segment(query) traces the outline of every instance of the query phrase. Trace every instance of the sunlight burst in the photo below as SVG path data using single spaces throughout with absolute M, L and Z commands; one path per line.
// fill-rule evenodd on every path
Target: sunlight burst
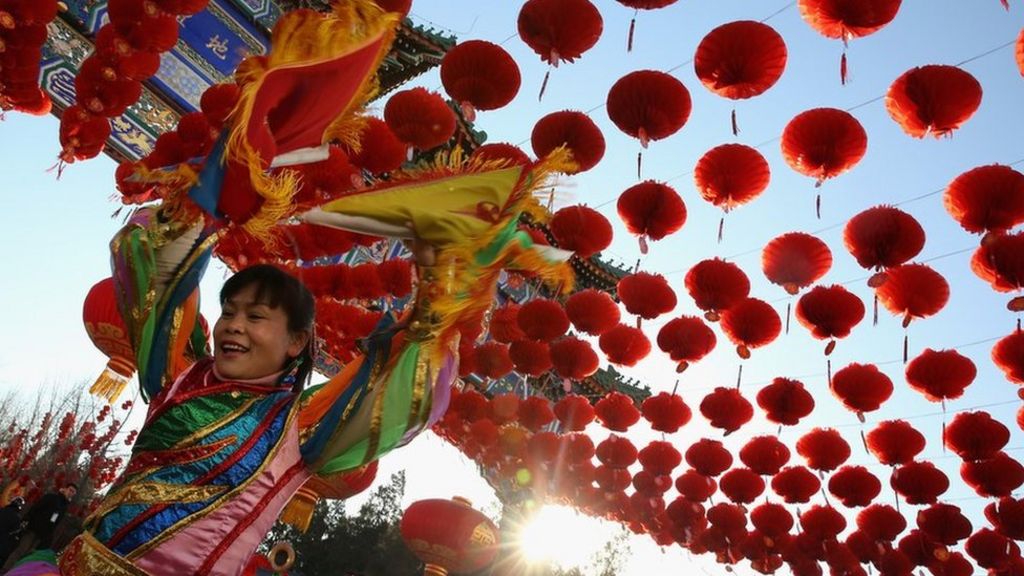
M 528 562 L 535 563 L 550 562 L 563 568 L 570 568 L 587 564 L 615 534 L 616 529 L 608 524 L 580 514 L 572 509 L 561 506 L 545 506 L 539 510 L 529 522 L 522 527 L 519 538 L 519 546 L 523 556 Z

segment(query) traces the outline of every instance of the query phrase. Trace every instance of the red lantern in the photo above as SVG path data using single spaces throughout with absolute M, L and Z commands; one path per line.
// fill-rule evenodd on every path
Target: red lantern
M 843 466 L 830 477 L 828 485 L 829 492 L 838 499 L 845 506 L 849 508 L 868 506 L 881 493 L 881 482 L 863 466 Z
M 1009 381 L 1018 384 L 1024 384 L 1024 331 L 1016 330 L 1015 332 L 1001 339 L 994 345 L 991 355 L 994 363 L 1002 370 Z
M 991 458 L 983 460 L 966 461 L 961 464 L 961 476 L 966 484 L 974 490 L 979 496 L 1000 498 L 1009 496 L 1024 483 L 1024 466 L 1003 452 L 999 452 Z
M 702 198 L 727 212 L 740 205 L 745 204 L 756 198 L 767 189 L 771 177 L 769 165 L 761 153 L 751 147 L 741 144 L 723 144 L 709 150 L 699 159 L 694 171 L 695 185 Z
M 977 234 L 996 232 L 1004 232 L 1024 222 L 1024 175 L 1008 166 L 996 164 L 973 168 L 956 177 L 947 188 L 943 200 L 947 211 L 966 231 Z
M 776 83 L 785 69 L 788 55 L 784 40 L 772 27 L 760 22 L 744 20 L 724 24 L 714 29 L 703 38 L 697 48 L 694 60 L 694 67 L 697 76 L 707 89 L 720 96 L 735 100 L 750 98 L 762 94 Z M 733 134 L 737 135 L 738 131 L 734 110 L 733 117 Z
M 599 358 L 588 342 L 570 336 L 559 339 L 550 344 L 551 359 L 555 370 L 563 379 L 581 380 L 595 373 L 599 366 Z
M 529 0 L 521 7 L 518 19 L 518 32 L 521 39 L 546 62 L 556 67 L 561 62 L 572 62 L 596 44 L 603 30 L 603 21 L 597 8 L 587 0 Z
M 90 392 L 104 397 L 110 402 L 114 401 L 127 384 L 136 371 L 133 347 L 128 335 L 126 327 L 118 309 L 116 289 L 112 278 L 107 278 L 94 285 L 87 294 L 83 307 L 83 321 L 87 334 L 97 349 L 109 358 L 106 368 L 91 387 Z
M 928 65 L 910 69 L 895 80 L 887 92 L 886 107 L 890 115 L 909 136 L 920 138 L 930 134 L 936 138 L 950 135 L 973 115 L 981 104 L 982 96 L 982 87 L 972 75 L 955 66 L 941 65 Z
M 902 420 L 891 420 L 880 423 L 865 436 L 865 442 L 868 450 L 877 458 L 880 463 L 893 466 L 906 464 L 910 462 L 920 453 L 924 450 L 926 443 L 925 437 L 910 424 Z
M 612 434 L 598 445 L 596 451 L 596 456 L 601 463 L 610 468 L 617 469 L 625 469 L 635 463 L 638 457 L 638 451 L 629 439 Z
M 489 418 L 496 424 L 501 425 L 517 419 L 519 404 L 519 398 L 514 394 L 510 393 L 494 395 L 489 400 L 490 407 Z
M 552 422 L 555 418 L 548 399 L 540 396 L 531 396 L 520 402 L 518 412 L 518 420 L 521 425 L 528 430 L 535 433 Z
M 790 452 L 786 445 L 773 436 L 759 436 L 749 439 L 738 454 L 743 464 L 755 472 L 764 476 L 775 476 L 789 460 Z
M 518 313 L 517 320 L 518 326 L 527 337 L 539 341 L 549 341 L 562 336 L 566 333 L 570 325 L 569 319 L 561 305 L 554 300 L 540 299 L 534 299 L 521 306 Z
M 630 233 L 639 236 L 641 254 L 646 254 L 648 249 L 647 240 L 659 240 L 680 230 L 686 221 L 686 208 L 679 194 L 672 188 L 664 184 L 648 180 L 632 186 L 621 194 L 617 202 L 618 213 Z
M 772 503 L 766 503 L 758 506 L 750 511 L 750 520 L 754 527 L 768 538 L 777 539 L 781 536 L 788 534 L 792 529 L 794 525 L 794 520 L 791 514 L 784 506 Z
M 474 159 L 479 159 L 483 161 L 500 161 L 510 165 L 517 165 L 526 166 L 531 164 L 531 159 L 519 147 L 506 143 L 489 143 L 481 146 L 474 150 L 471 156 Z
M 835 539 L 846 527 L 846 520 L 840 513 L 830 506 L 814 505 L 809 508 L 799 515 L 799 519 L 803 533 L 820 542 L 827 540 Z
M 630 326 L 620 324 L 600 336 L 599 345 L 610 363 L 625 366 L 633 366 L 648 355 L 651 349 L 651 343 L 640 329 Z
M 588 334 L 597 336 L 605 332 L 618 324 L 621 317 L 619 307 L 607 293 L 594 289 L 588 289 L 575 293 L 569 297 L 565 305 L 565 310 L 573 326 L 578 330 Z
M 930 462 L 910 462 L 895 469 L 890 478 L 890 484 L 894 490 L 905 498 L 908 504 L 934 504 L 939 496 L 946 492 L 949 487 L 949 481 L 946 475 Z
M 737 353 L 742 358 L 750 358 L 750 349 L 764 346 L 774 341 L 781 332 L 782 324 L 778 314 L 772 306 L 761 300 L 754 298 L 746 298 L 727 309 L 722 315 L 722 328 L 728 337 L 737 347 Z
M 482 40 L 471 40 L 458 44 L 446 53 L 441 63 L 440 73 L 443 86 L 450 96 L 461 105 L 467 120 L 471 122 L 475 120 L 475 110 L 493 110 L 503 107 L 513 100 L 519 89 L 521 81 L 519 69 L 512 57 L 501 46 Z
M 594 209 L 584 206 L 570 206 L 558 210 L 553 216 L 549 225 L 550 230 L 556 241 L 561 248 L 575 252 L 579 258 L 588 258 L 602 251 L 610 245 L 613 233 L 611 225 L 606 218 Z
M 613 431 L 624 432 L 640 419 L 640 412 L 636 407 L 633 400 L 628 396 L 619 392 L 611 392 L 598 401 L 594 408 L 597 418 L 604 427 Z
M 791 232 L 775 238 L 766 245 L 762 253 L 762 268 L 766 277 L 773 283 L 784 287 L 787 293 L 794 295 L 801 289 L 817 281 L 832 267 L 832 255 L 827 245 L 819 239 L 809 234 L 798 232 Z
M 745 468 L 735 468 L 725 473 L 719 481 L 720 490 L 731 501 L 738 504 L 750 504 L 763 493 L 766 485 L 764 480 L 757 473 Z
M 649 142 L 667 138 L 682 128 L 688 119 L 692 106 L 689 92 L 681 82 L 669 74 L 653 70 L 638 70 L 625 75 L 613 84 L 607 96 L 607 111 L 612 122 L 624 133 L 639 140 L 642 147 L 646 148 Z
M 799 0 L 798 5 L 802 19 L 822 35 L 828 38 L 841 39 L 845 43 L 854 38 L 867 36 L 879 30 L 894 19 L 900 7 L 901 0 L 868 0 L 861 2 L 850 2 L 846 0 Z M 847 61 L 845 50 L 841 62 L 841 82 L 845 84 L 847 73 Z
M 892 394 L 894 388 L 891 379 L 873 364 L 864 364 L 852 363 L 835 373 L 830 383 L 830 388 L 833 393 L 843 404 L 848 409 L 861 415 L 865 412 L 870 412 L 878 409 Z
M 653 430 L 665 433 L 674 433 L 690 421 L 692 414 L 690 409 L 679 395 L 661 392 L 645 399 L 641 407 L 642 416 L 650 423 Z
M 1024 28 L 1023 28 L 1017 40 L 1015 53 L 1018 67 L 1022 76 L 1024 76 Z
M 551 359 L 548 344 L 526 339 L 513 341 L 509 348 L 509 354 L 516 371 L 528 376 L 537 377 L 551 369 L 553 365 Z
M 938 503 L 919 511 L 916 518 L 918 528 L 932 540 L 943 545 L 952 546 L 969 537 L 972 531 L 972 524 L 961 512 L 959 507 L 948 504 Z
M 110 134 L 111 129 L 109 120 L 101 116 L 94 115 L 77 105 L 73 105 L 62 111 L 59 137 L 62 150 L 59 158 L 66 163 L 72 163 L 77 160 L 85 160 L 96 156 L 101 152 Z
M 815 428 L 801 437 L 796 444 L 796 452 L 805 459 L 809 467 L 820 472 L 826 472 L 834 470 L 844 463 L 852 453 L 848 444 L 836 430 L 824 428 Z
M 566 430 L 573 431 L 581 431 L 585 429 L 588 424 L 594 420 L 595 416 L 595 410 L 588 400 L 584 397 L 573 394 L 568 394 L 555 405 L 554 412 L 559 421 Z
M 993 233 L 986 236 L 980 247 L 976 250 L 971 260 L 972 271 L 980 278 L 990 284 L 993 289 L 999 292 L 1020 291 L 1024 286 L 1024 233 Z M 1024 311 L 1024 298 L 1018 297 L 1010 301 L 1008 308 L 1012 311 Z
M 525 333 L 519 328 L 518 321 L 518 317 L 520 310 L 520 306 L 515 303 L 510 303 L 503 306 L 496 308 L 492 313 L 489 325 L 489 333 L 494 340 L 503 343 L 509 343 L 526 338 Z
M 657 338 L 658 347 L 670 356 L 671 360 L 677 363 L 677 372 L 681 372 L 687 368 L 690 363 L 699 361 L 715 348 L 717 341 L 715 334 L 700 318 L 692 316 L 684 316 L 671 320 L 660 329 Z
M 739 390 L 735 388 L 716 387 L 713 392 L 704 397 L 700 405 L 700 412 L 709 422 L 711 426 L 722 429 L 727 434 L 735 431 L 751 420 L 753 416 L 753 408 L 747 399 L 743 397 Z
M 400 527 L 402 538 L 413 553 L 425 563 L 424 574 L 443 576 L 450 572 L 473 572 L 488 566 L 498 553 L 499 532 L 496 526 L 486 516 L 472 508 L 467 500 L 457 497 L 451 500 L 431 499 L 418 501 L 409 506 L 404 513 Z
M 671 443 L 664 441 L 652 441 L 644 448 L 639 451 L 638 455 L 638 459 L 644 469 L 656 475 L 669 475 L 682 461 L 682 456 L 679 452 Z
M 772 489 L 787 503 L 807 503 L 813 495 L 817 494 L 821 487 L 819 478 L 803 466 L 790 466 L 782 470 L 774 476 L 771 482 Z
M 885 308 L 895 315 L 902 315 L 904 327 L 908 326 L 913 318 L 922 318 L 936 314 L 944 307 L 949 298 L 949 285 L 941 275 L 925 264 L 904 264 L 888 270 L 885 283 L 876 288 L 876 295 Z
M 965 550 L 978 564 L 982 568 L 987 570 L 998 571 L 1006 567 L 1010 562 L 1011 558 L 1019 556 L 1020 552 L 1016 544 L 988 528 L 983 528 L 969 537 L 965 545 Z
M 201 96 L 200 105 L 202 111 L 212 125 L 216 127 L 222 126 L 237 103 L 240 93 L 239 85 L 232 83 L 216 84 L 206 89 Z
M 732 466 L 733 460 L 732 454 L 726 449 L 720 441 L 705 438 L 695 442 L 685 451 L 685 459 L 688 465 L 702 475 L 708 477 L 717 477 Z
M 349 154 L 352 163 L 375 175 L 384 174 L 398 169 L 406 161 L 406 145 L 402 143 L 385 121 L 369 116 L 366 120 L 366 126 L 360 136 L 360 151 Z
M 873 504 L 858 512 L 856 519 L 856 523 L 859 531 L 874 542 L 892 542 L 907 528 L 907 522 L 902 513 L 890 506 L 882 504 Z
M 980 460 L 992 458 L 1008 443 L 1010 436 L 1010 430 L 1004 425 L 984 411 L 958 413 L 945 428 L 944 439 L 945 446 L 964 460 Z
M 869 270 L 880 270 L 904 264 L 920 252 L 925 242 L 925 232 L 919 223 L 910 215 L 894 207 L 883 205 L 864 210 L 848 221 L 844 230 L 844 243 L 847 249 L 862 267 Z M 876 287 L 884 283 L 885 276 L 877 273 L 869 282 L 869 286 Z
M 1024 539 L 1024 504 L 1021 500 L 1007 497 L 988 504 L 985 509 L 985 516 L 996 530 L 1005 537 L 1017 540 Z M 967 521 L 967 534 L 963 538 L 970 534 L 971 526 Z
M 413 88 L 398 92 L 391 96 L 384 108 L 384 119 L 388 126 L 400 140 L 421 150 L 429 150 L 445 143 L 452 137 L 456 129 L 456 120 L 455 115 L 439 94 L 420 88 Z
M 936 351 L 929 348 L 910 361 L 905 370 L 906 380 L 909 386 L 923 395 L 930 401 L 937 402 L 959 398 L 976 377 L 977 369 L 972 361 L 955 350 L 946 350 Z
M 708 500 L 717 490 L 717 482 L 712 478 L 704 476 L 694 470 L 688 470 L 676 479 L 675 486 L 678 492 L 685 498 L 694 502 L 703 502 Z
M 792 426 L 798 424 L 801 419 L 807 416 L 813 411 L 815 404 L 813 397 L 805 388 L 801 382 L 785 378 L 775 378 L 771 384 L 763 388 L 758 392 L 756 400 L 760 408 L 765 411 L 765 416 L 769 421 L 779 424 Z
M 628 312 L 644 319 L 653 319 L 674 309 L 677 303 L 677 297 L 663 275 L 642 272 L 638 272 L 624 277 L 617 283 L 617 293 Z
M 826 355 L 831 353 L 836 338 L 845 338 L 865 316 L 865 307 L 860 298 L 839 285 L 826 286 L 817 286 L 802 296 L 797 303 L 796 316 L 799 322 L 811 331 L 814 338 L 831 340 L 825 350 Z
M 475 363 L 477 368 L 476 373 L 482 377 L 490 379 L 499 379 L 504 377 L 510 373 L 515 368 L 509 356 L 509 351 L 508 346 L 497 342 L 487 342 L 477 347 L 475 353 Z
M 549 114 L 538 120 L 531 133 L 531 145 L 537 158 L 542 159 L 558 148 L 564 146 L 571 152 L 573 162 L 576 166 L 569 174 L 574 174 L 586 171 L 597 165 L 603 157 L 605 150 L 605 141 L 599 127 L 583 112 L 566 110 Z
M 698 308 L 705 311 L 705 318 L 713 322 L 720 318 L 719 312 L 727 310 L 747 298 L 750 290 L 749 280 L 744 272 L 736 265 L 716 258 L 699 262 L 689 270 L 684 280 L 685 286 Z
M 817 185 L 854 167 L 863 157 L 867 149 L 867 135 L 860 123 L 848 112 L 832 108 L 817 108 L 800 113 L 787 124 L 783 132 L 781 143 L 783 156 L 788 165 L 799 173 L 815 179 Z

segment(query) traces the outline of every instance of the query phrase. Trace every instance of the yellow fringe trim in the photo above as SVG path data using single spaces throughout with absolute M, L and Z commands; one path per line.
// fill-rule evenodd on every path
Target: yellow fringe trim
M 315 492 L 305 487 L 301 487 L 292 497 L 280 514 L 279 519 L 281 522 L 289 524 L 304 534 L 308 530 L 319 498 Z
M 306 66 L 336 59 L 383 38 L 375 65 L 369 67 L 361 83 L 364 87 L 346 104 L 325 133 L 325 140 L 340 139 L 348 143 L 359 136 L 361 121 L 354 118 L 374 90 L 373 82 L 379 62 L 387 55 L 394 37 L 398 15 L 385 13 L 370 0 L 347 0 L 335 3 L 332 13 L 325 15 L 309 10 L 297 10 L 284 15 L 274 27 L 271 40 L 272 50 L 266 58 L 243 63 L 236 78 L 241 87 L 241 96 L 231 116 L 231 127 L 224 161 L 237 161 L 247 166 L 254 190 L 266 200 L 258 213 L 242 227 L 257 237 L 265 239 L 270 229 L 292 209 L 291 200 L 298 183 L 293 172 L 286 170 L 277 176 L 266 174 L 266 164 L 270 160 L 261 158 L 246 137 L 252 118 L 256 98 L 268 71 L 290 66 Z
M 127 386 L 129 379 L 108 368 L 104 370 L 93 384 L 89 387 L 89 393 L 102 398 L 109 404 L 113 404 Z

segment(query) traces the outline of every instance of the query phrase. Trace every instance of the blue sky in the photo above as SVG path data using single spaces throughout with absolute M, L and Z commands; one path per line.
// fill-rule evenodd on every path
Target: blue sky
M 478 125 L 493 140 L 527 145 L 532 124 L 544 114 L 563 109 L 586 110 L 602 129 L 609 149 L 597 168 L 564 182 L 559 204 L 584 203 L 598 208 L 612 220 L 617 237 L 606 255 L 666 275 L 680 296 L 675 315 L 697 312 L 682 287 L 681 277 L 693 263 L 711 256 L 728 257 L 745 269 L 753 284 L 752 294 L 784 310 L 787 300 L 782 289 L 767 282 L 760 270 L 760 250 L 768 240 L 790 230 L 817 233 L 832 249 L 835 263 L 823 283 L 842 283 L 871 306 L 865 275 L 842 246 L 842 224 L 857 212 L 880 203 L 897 203 L 922 223 L 929 237 L 921 257 L 950 281 L 952 297 L 941 314 L 910 325 L 911 357 L 926 347 L 946 348 L 981 342 L 958 349 L 978 364 L 978 378 L 962 399 L 948 405 L 949 412 L 983 406 L 1014 430 L 1010 455 L 1020 457 L 1024 436 L 1015 426 L 1016 390 L 989 361 L 990 340 L 1011 332 L 1016 317 L 1004 309 L 1008 296 L 995 294 L 969 271 L 969 259 L 978 239 L 964 232 L 943 210 L 941 191 L 956 175 L 982 164 L 1024 161 L 1019 134 L 1024 133 L 1023 82 L 1009 45 L 1024 25 L 1024 7 L 1004 11 L 998 1 L 907 0 L 889 27 L 849 45 L 850 80 L 841 87 L 838 75 L 842 43 L 821 37 L 802 21 L 793 3 L 740 0 L 683 1 L 661 11 L 638 14 L 634 52 L 625 53 L 626 32 L 633 12 L 611 0 L 595 0 L 606 25 L 600 43 L 576 62 L 554 69 L 543 102 L 536 97 L 547 66 L 515 36 L 518 2 L 414 1 L 412 19 L 460 36 L 502 43 L 520 65 L 524 84 L 517 98 L 506 109 L 478 114 Z M 15 390 L 25 394 L 46 383 L 62 385 L 94 377 L 105 361 L 89 344 L 81 323 L 81 301 L 92 284 L 108 274 L 106 242 L 120 224 L 114 213 L 113 163 L 105 157 L 67 167 L 59 181 L 51 171 L 58 149 L 56 120 L 9 113 L 0 127 L 0 218 L 7 276 L 0 286 L 5 312 L 0 329 L 0 392 Z M 644 153 L 644 177 L 668 182 L 682 195 L 690 215 L 682 231 L 658 243 L 643 257 L 615 214 L 614 198 L 636 181 L 635 158 L 640 144 L 615 129 L 602 106 L 609 87 L 622 75 L 639 68 L 669 71 L 688 86 L 694 110 L 686 126 L 673 137 L 654 143 Z M 780 83 L 760 97 L 735 104 L 741 132 L 733 138 L 728 118 L 734 104 L 709 93 L 695 78 L 691 59 L 701 37 L 717 25 L 737 19 L 761 20 L 775 13 L 767 22 L 783 36 L 789 48 L 789 63 Z M 868 416 L 868 425 L 887 418 L 908 417 L 929 439 L 923 457 L 935 460 L 954 481 L 947 498 L 965 509 L 978 527 L 984 502 L 961 485 L 957 460 L 943 452 L 939 438 L 942 412 L 905 386 L 900 359 L 903 333 L 898 320 L 882 310 L 878 327 L 867 318 L 832 354 L 834 370 L 854 361 L 875 362 L 896 382 L 896 392 L 883 409 Z M 926 64 L 960 64 L 980 81 L 985 93 L 979 112 L 950 138 L 918 140 L 906 136 L 887 114 L 881 97 L 895 78 L 909 67 Z M 868 152 L 858 167 L 822 185 L 822 218 L 814 218 L 814 182 L 792 171 L 782 160 L 777 139 L 790 117 L 819 105 L 850 109 L 868 132 Z M 837 425 L 854 449 L 851 463 L 865 464 L 887 484 L 888 473 L 859 447 L 860 423 L 827 392 L 822 346 L 794 321 L 791 332 L 744 363 L 744 389 L 749 395 L 776 376 L 799 377 L 814 393 L 819 407 L 805 423 L 780 435 L 788 444 L 813 425 Z M 700 200 L 693 186 L 692 167 L 707 149 L 732 140 L 758 146 L 772 167 L 772 184 L 761 198 L 728 214 L 723 242 L 715 242 L 720 211 Z M 408 467 L 410 499 L 464 492 L 486 505 L 494 503 L 468 461 L 431 437 L 387 458 L 381 472 Z M 718 350 L 682 375 L 679 390 L 693 409 L 714 386 L 733 384 L 739 360 L 720 332 Z M 671 389 L 676 377 L 668 360 L 657 354 L 628 372 L 658 391 Z M 658 554 L 645 540 L 634 541 L 636 556 L 628 573 L 657 573 L 657 562 L 685 562 L 683 553 Z M 699 418 L 670 438 L 682 447 L 702 436 L 721 438 Z M 753 434 L 777 432 L 758 415 L 749 427 L 725 440 L 735 449 Z M 214 293 L 225 271 L 215 266 L 206 279 L 206 315 L 215 318 Z M 412 84 L 440 90 L 436 70 Z M 644 324 L 651 338 L 668 317 Z M 892 503 L 887 488 L 880 500 Z

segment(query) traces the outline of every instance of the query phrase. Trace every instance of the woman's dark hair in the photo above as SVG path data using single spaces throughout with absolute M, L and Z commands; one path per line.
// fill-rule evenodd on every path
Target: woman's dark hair
M 308 332 L 310 341 L 298 357 L 299 363 L 295 378 L 294 390 L 298 391 L 302 389 L 312 374 L 315 346 L 313 330 L 315 311 L 315 301 L 309 290 L 295 277 L 272 265 L 259 264 L 241 270 L 226 281 L 220 292 L 220 302 L 222 306 L 230 299 L 249 286 L 255 286 L 255 300 L 266 304 L 272 308 L 282 308 L 288 320 L 288 328 L 291 333 Z

